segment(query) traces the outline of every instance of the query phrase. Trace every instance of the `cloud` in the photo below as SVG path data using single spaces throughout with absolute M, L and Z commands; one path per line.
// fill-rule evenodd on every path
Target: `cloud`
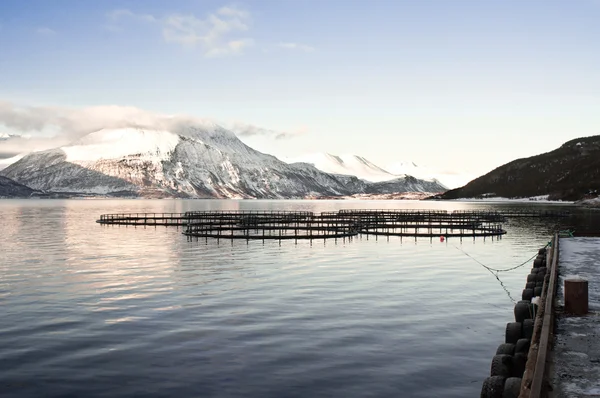
M 51 36 L 56 34 L 57 32 L 54 30 L 50 28 L 46 27 L 40 27 L 36 29 L 36 33 L 37 33 L 44 36 Z
M 5 157 L 22 153 L 52 148 L 72 142 L 89 133 L 103 129 L 108 129 L 134 127 L 157 130 L 184 131 L 186 126 L 203 126 L 211 128 L 220 126 L 215 121 L 187 115 L 169 115 L 152 112 L 129 106 L 118 106 L 114 105 L 79 108 L 28 106 L 18 106 L 10 102 L 0 101 L 0 129 L 3 125 L 12 132 L 16 132 L 20 134 L 31 133 L 29 138 L 19 137 L 12 137 L 0 140 L 0 152 Z M 284 132 L 263 128 L 248 124 L 237 122 L 230 125 L 224 125 L 239 136 L 244 137 L 262 135 L 278 139 L 288 138 L 296 134 L 292 132 Z
M 259 136 L 265 136 L 277 140 L 293 138 L 298 135 L 303 134 L 307 131 L 305 127 L 290 131 L 281 131 L 269 129 L 238 121 L 223 125 L 240 137 L 245 138 Z
M 131 11 L 127 9 L 116 9 L 107 14 L 109 20 L 114 23 L 118 22 L 122 18 L 130 18 L 139 20 L 145 22 L 157 22 L 157 19 L 153 16 L 149 14 L 136 14 Z
M 298 50 L 306 52 L 311 52 L 316 51 L 314 47 L 308 45 L 291 42 L 283 42 L 278 44 L 278 47 L 281 48 L 291 50 Z
M 172 14 L 161 17 L 157 17 L 149 14 L 138 14 L 126 9 L 115 10 L 107 15 L 110 23 L 107 27 L 111 30 L 116 31 L 120 30 L 118 22 L 124 19 L 132 19 L 149 23 L 156 24 L 161 29 L 163 38 L 167 43 L 174 43 L 191 48 L 200 48 L 206 57 L 215 57 L 240 54 L 246 49 L 254 45 L 254 40 L 241 33 L 249 31 L 252 20 L 249 12 L 234 6 L 227 6 L 208 14 L 205 18 L 199 18 L 192 14 Z
M 70 141 L 65 137 L 28 137 L 15 135 L 3 140 L 0 140 L 0 160 L 7 159 L 18 155 L 35 151 L 39 151 L 68 144 Z
M 236 122 L 232 124 L 227 126 L 233 132 L 240 137 L 267 136 L 272 137 L 276 139 L 281 139 L 289 137 L 291 134 L 287 133 L 264 128 L 250 124 L 240 122 Z

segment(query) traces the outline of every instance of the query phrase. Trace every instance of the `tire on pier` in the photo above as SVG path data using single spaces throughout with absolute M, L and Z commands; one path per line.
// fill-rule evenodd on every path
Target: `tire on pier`
M 527 277 L 527 282 L 536 282 L 536 278 L 537 274 L 528 274 Z
M 495 355 L 492 360 L 491 365 L 490 376 L 501 376 L 506 378 L 511 376 L 512 372 L 513 372 L 512 368 L 513 362 L 512 356 L 503 354 Z
M 483 398 L 502 398 L 503 396 L 504 385 L 506 378 L 499 376 L 493 376 L 485 379 L 483 383 L 481 392 L 480 397 Z
M 537 273 L 539 274 L 543 274 L 544 276 L 547 272 L 547 267 L 541 267 L 536 270 L 538 270 Z
M 526 367 L 527 359 L 527 353 L 517 353 L 510 359 L 512 360 L 511 367 L 511 377 L 522 377 L 524 373 Z
M 515 354 L 518 353 L 522 353 L 527 354 L 529 350 L 530 346 L 530 339 L 524 338 L 520 338 L 517 342 L 514 347 L 514 350 Z
M 539 258 L 539 257 L 534 260 L 533 268 L 537 268 L 541 267 L 545 265 L 545 259 Z
M 543 288 L 544 287 L 535 287 L 533 291 L 534 295 L 534 297 L 538 297 L 541 296 Z
M 514 355 L 515 349 L 515 345 L 510 343 L 503 343 L 498 346 L 496 353 L 496 355 Z
M 534 327 L 534 320 L 532 319 L 527 319 L 523 321 L 522 328 L 522 334 L 523 338 L 525 338 L 531 340 L 533 335 Z
M 545 274 L 540 272 L 535 275 L 536 282 L 543 282 L 546 275 Z
M 544 248 L 539 249 L 538 251 L 538 255 L 545 255 L 547 250 L 545 246 Z
M 522 300 L 528 300 L 530 301 L 534 296 L 534 289 L 528 288 L 527 288 L 522 291 Z
M 517 303 L 514 308 L 515 321 L 519 323 L 523 322 L 526 319 L 531 319 L 533 316 L 533 307 L 531 303 L 522 301 Z
M 527 282 L 525 288 L 527 289 L 531 289 L 535 288 L 536 284 L 536 282 Z
M 516 344 L 516 343 L 519 339 L 523 337 L 522 332 L 522 324 L 519 322 L 510 322 L 512 323 L 507 323 L 505 334 L 505 343 L 507 343 Z
M 519 398 L 520 390 L 522 382 L 522 378 L 515 377 L 511 377 L 506 380 L 504 386 L 502 398 Z

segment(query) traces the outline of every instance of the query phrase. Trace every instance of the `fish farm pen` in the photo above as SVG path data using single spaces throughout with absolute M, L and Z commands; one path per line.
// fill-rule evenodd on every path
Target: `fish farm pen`
M 498 237 L 506 233 L 501 224 L 511 217 L 567 217 L 570 213 L 562 211 L 482 211 L 408 210 L 340 210 L 335 212 L 316 213 L 304 211 L 192 211 L 184 213 L 134 213 L 101 215 L 98 223 L 108 225 L 143 226 L 168 226 L 181 227 L 184 234 L 191 238 L 242 239 L 251 240 L 282 239 L 328 239 L 349 238 L 359 235 L 393 237 L 433 237 L 456 238 L 479 237 Z

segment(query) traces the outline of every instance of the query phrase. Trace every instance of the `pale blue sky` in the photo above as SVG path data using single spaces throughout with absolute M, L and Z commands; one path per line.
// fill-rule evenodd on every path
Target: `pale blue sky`
M 84 107 L 103 105 L 132 106 L 159 113 L 180 113 L 216 119 L 228 123 L 243 122 L 269 129 L 294 133 L 292 138 L 274 141 L 273 137 L 248 137 L 245 141 L 258 149 L 281 156 L 296 156 L 310 152 L 353 153 L 362 155 L 380 165 L 409 160 L 437 168 L 468 171 L 479 175 L 511 160 L 551 150 L 570 139 L 600 133 L 600 0 L 528 1 L 497 0 L 329 1 L 323 0 L 239 1 L 40 1 L 2 0 L 0 4 L 0 99 L 19 106 Z

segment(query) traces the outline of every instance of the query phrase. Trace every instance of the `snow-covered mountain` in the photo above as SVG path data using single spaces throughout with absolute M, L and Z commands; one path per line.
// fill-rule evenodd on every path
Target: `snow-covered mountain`
M 375 182 L 390 180 L 398 178 L 398 175 L 392 174 L 376 165 L 365 158 L 360 156 L 347 154 L 338 156 L 327 153 L 315 153 L 295 158 L 285 158 L 283 160 L 290 164 L 297 163 L 306 163 L 311 164 L 320 170 L 328 173 L 335 174 L 352 175 L 368 181 Z
M 423 178 L 423 174 L 430 171 L 424 168 L 420 167 L 413 162 L 409 161 L 407 162 L 396 162 L 389 164 L 385 166 L 386 170 L 395 175 L 402 175 L 407 174 L 413 176 L 418 176 L 418 178 Z M 429 178 L 432 179 L 432 177 Z
M 132 128 L 103 130 L 92 133 L 69 145 L 30 154 L 3 170 L 1 174 L 35 189 L 58 192 L 109 193 L 119 193 L 143 196 L 178 197 L 253 198 L 302 198 L 310 196 L 336 196 L 367 192 L 373 189 L 370 183 L 354 177 L 343 177 L 323 172 L 311 165 L 304 163 L 287 164 L 272 156 L 257 151 L 245 145 L 232 132 L 212 123 L 206 123 L 202 125 L 181 126 L 169 131 Z M 400 179 L 393 184 L 397 193 L 415 190 L 422 192 L 439 192 L 445 189 L 441 186 L 420 185 L 405 179 Z
M 454 180 L 449 178 L 443 173 L 435 173 L 427 168 L 419 167 L 413 162 L 396 162 L 382 168 L 362 156 L 354 155 L 334 155 L 327 153 L 316 153 L 294 158 L 283 158 L 287 163 L 302 162 L 310 164 L 321 170 L 328 173 L 348 175 L 353 175 L 370 182 L 381 182 L 394 180 L 407 177 L 414 177 L 418 180 L 441 185 L 447 188 L 446 180 L 450 181 L 454 184 Z
M 432 181 L 438 181 L 450 189 L 461 187 L 478 176 L 471 173 L 443 170 L 438 170 L 422 165 L 418 165 L 413 162 L 395 162 L 390 164 L 385 165 L 385 169 L 391 173 L 397 175 L 402 175 L 406 174 L 417 178 Z

